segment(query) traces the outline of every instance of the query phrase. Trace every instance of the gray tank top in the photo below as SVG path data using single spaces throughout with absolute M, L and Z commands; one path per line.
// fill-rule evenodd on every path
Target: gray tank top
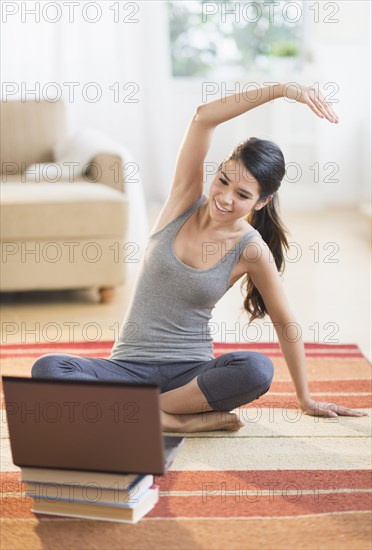
M 212 339 L 209 324 L 214 306 L 229 289 L 229 282 L 233 268 L 249 240 L 254 236 L 261 234 L 256 230 L 251 230 L 245 233 L 229 252 L 225 254 L 218 263 L 207 269 L 196 269 L 185 264 L 176 256 L 173 245 L 177 233 L 185 221 L 209 198 L 203 194 L 191 207 L 160 230 L 150 235 L 147 246 L 141 259 L 129 306 L 118 336 L 108 359 L 150 363 L 161 362 L 167 363 L 193 361 L 207 361 L 214 358 Z

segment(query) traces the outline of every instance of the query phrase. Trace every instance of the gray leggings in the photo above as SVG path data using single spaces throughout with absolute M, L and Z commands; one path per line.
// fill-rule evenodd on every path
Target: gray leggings
M 196 377 L 198 385 L 213 410 L 230 411 L 235 408 L 253 401 L 257 399 L 269 390 L 274 374 L 273 362 L 266 356 L 257 352 L 237 351 L 224 354 L 211 360 L 202 362 L 152 363 L 129 362 L 124 360 L 112 360 L 101 358 L 94 358 L 64 354 L 52 354 L 41 356 L 34 364 L 32 368 L 32 377 L 43 378 L 67 378 L 91 380 L 101 380 L 134 383 L 153 383 L 159 386 L 161 393 L 183 386 Z

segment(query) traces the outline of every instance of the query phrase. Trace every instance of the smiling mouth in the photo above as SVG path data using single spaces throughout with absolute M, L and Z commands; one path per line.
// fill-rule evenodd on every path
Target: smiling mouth
M 228 209 L 223 208 L 217 200 L 218 199 L 214 199 L 215 204 L 218 211 L 225 213 L 231 212 L 231 210 L 226 210 Z

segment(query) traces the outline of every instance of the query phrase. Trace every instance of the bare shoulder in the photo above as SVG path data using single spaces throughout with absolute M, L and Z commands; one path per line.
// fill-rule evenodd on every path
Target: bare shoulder
M 174 190 L 170 193 L 160 212 L 150 233 L 151 234 L 159 231 L 187 210 L 201 197 L 201 193 L 196 190 L 191 190 L 188 192 L 178 192 Z
M 249 241 L 245 247 L 242 254 L 241 258 L 244 269 L 247 273 L 258 270 L 260 266 L 264 266 L 268 262 L 273 262 L 273 256 L 269 247 L 260 235 L 254 235 Z M 254 227 L 247 223 L 247 230 L 251 230 L 255 229 Z

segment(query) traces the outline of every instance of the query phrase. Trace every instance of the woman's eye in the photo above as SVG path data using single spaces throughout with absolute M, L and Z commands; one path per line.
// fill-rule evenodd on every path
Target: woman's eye
M 228 183 L 225 179 L 221 178 L 219 178 L 219 180 L 222 184 L 227 185 L 228 185 Z M 238 194 L 239 196 L 244 199 L 248 199 L 249 197 L 246 196 L 239 193 Z

